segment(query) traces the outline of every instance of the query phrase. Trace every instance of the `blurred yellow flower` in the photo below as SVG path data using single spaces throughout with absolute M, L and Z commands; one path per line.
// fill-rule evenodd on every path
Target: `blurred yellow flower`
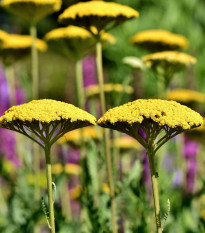
M 88 142 L 91 140 L 100 140 L 101 136 L 99 131 L 98 133 L 97 131 L 94 127 L 90 126 L 89 127 L 85 127 L 81 129 L 74 130 L 70 132 L 67 133 L 61 137 L 58 141 L 60 144 L 63 143 L 68 142 L 68 143 L 73 145 L 77 147 L 83 146 L 81 145 Z
M 79 165 L 71 163 L 67 163 L 64 165 L 63 165 L 59 163 L 55 164 L 53 164 L 52 167 L 52 174 L 59 174 L 63 172 L 67 173 L 65 174 L 74 175 L 80 175 L 81 171 L 81 167 Z
M 83 27 L 90 31 L 92 31 L 92 26 L 96 27 L 97 31 L 96 35 L 97 34 L 99 35 L 102 30 L 107 28 L 105 27 L 112 22 L 114 23 L 114 27 L 121 23 L 125 21 L 130 19 L 139 17 L 139 13 L 135 10 L 127 6 L 112 2 L 96 1 L 90 1 L 88 2 L 81 2 L 71 6 L 64 11 L 59 17 L 59 22 L 60 22 L 64 24 L 69 24 L 78 26 Z
M 56 11 L 59 11 L 61 7 L 62 1 L 63 0 L 2 0 L 0 4 L 0 6 L 17 15 L 27 20 L 33 24 L 37 23 L 39 20 Z
M 112 142 L 113 147 L 117 147 L 122 150 L 128 150 L 133 149 L 141 151 L 142 147 L 137 141 L 136 143 L 136 140 L 131 137 L 127 136 L 121 136 L 121 137 L 114 139 L 113 144 Z
M 168 99 L 171 100 L 177 101 L 181 103 L 199 102 L 204 103 L 205 101 L 205 94 L 192 90 L 186 89 L 173 89 L 175 90 L 170 90 L 168 93 Z
M 2 41 L 4 41 L 8 35 L 5 31 L 1 30 L 0 31 L 0 48 L 1 46 Z
M 147 55 L 142 57 L 142 61 L 144 62 L 146 66 L 155 70 L 157 70 L 158 67 L 161 67 L 164 71 L 165 72 L 172 70 L 172 74 L 174 72 L 176 72 L 186 67 L 187 66 L 193 65 L 196 63 L 197 59 L 194 57 L 188 54 L 180 52 L 174 51 L 164 51 L 162 52 L 161 52 L 150 54 Z
M 74 200 L 80 197 L 81 193 L 81 187 L 82 186 L 78 185 L 77 186 L 71 189 L 70 190 L 70 196 L 71 200 Z
M 109 83 L 108 84 L 104 84 L 104 90 L 105 94 L 110 94 L 112 92 L 123 92 L 128 94 L 132 94 L 134 92 L 134 88 L 128 85 L 125 86 L 121 84 L 117 84 Z M 91 98 L 95 97 L 99 95 L 99 85 L 92 85 L 88 87 L 85 90 L 85 94 L 87 98 Z
M 131 43 L 135 44 L 146 49 L 150 51 L 159 51 L 172 50 L 183 49 L 188 47 L 188 41 L 184 36 L 172 33 L 172 32 L 165 30 L 155 29 L 157 30 L 148 30 L 139 32 L 130 38 Z

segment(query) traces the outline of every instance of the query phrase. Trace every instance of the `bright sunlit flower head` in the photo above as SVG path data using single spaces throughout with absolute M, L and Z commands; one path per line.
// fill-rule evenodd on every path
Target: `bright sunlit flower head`
M 128 85 L 125 86 L 121 84 L 117 84 L 109 83 L 108 84 L 104 84 L 104 91 L 106 95 L 106 93 L 109 94 L 113 92 L 122 93 L 123 93 L 123 92 L 128 94 L 132 94 L 134 91 L 133 87 L 132 87 Z M 86 96 L 87 98 L 91 98 L 95 97 L 99 95 L 99 85 L 92 85 L 88 87 L 87 87 L 85 91 Z
M 58 141 L 61 144 L 66 142 L 76 147 L 79 147 L 87 143 L 91 140 L 99 141 L 101 138 L 102 137 L 101 132 L 98 132 L 94 127 L 90 126 L 89 127 L 85 127 L 82 129 L 78 129 L 71 132 L 69 132 L 62 136 Z
M 155 99 L 150 99 L 146 100 L 140 99 L 109 110 L 98 120 L 98 125 L 104 127 L 114 129 L 126 133 L 131 136 L 138 140 L 145 148 L 148 148 L 150 143 L 155 141 L 160 132 L 164 130 L 165 131 L 165 135 L 155 143 L 156 147 L 155 150 L 158 150 L 167 140 L 184 131 L 192 128 L 197 127 L 203 124 L 203 118 L 196 112 L 187 107 L 180 104 L 174 101 L 170 101 Z M 140 128 L 146 135 L 145 139 L 140 133 L 139 133 Z
M 92 31 L 92 26 L 96 27 L 97 31 L 96 35 L 97 33 L 99 36 L 100 32 L 104 29 L 108 30 L 107 29 L 108 24 L 113 23 L 112 27 L 116 26 L 130 19 L 137 18 L 139 17 L 139 13 L 135 10 L 127 6 L 112 2 L 96 1 L 90 1 L 88 2 L 81 2 L 71 6 L 64 11 L 59 17 L 59 22 L 63 23 L 64 24 L 69 24 L 78 26 L 86 28 L 87 30 Z
M 172 50 L 183 49 L 187 47 L 188 47 L 188 41 L 184 36 L 172 33 L 172 32 L 166 30 L 162 30 L 158 29 L 159 30 L 150 30 L 142 31 L 131 37 L 130 41 L 134 44 L 153 52 L 158 51 Z
M 25 135 L 36 142 L 44 148 L 49 145 L 50 146 L 67 132 L 75 129 L 84 127 L 90 125 L 95 125 L 95 117 L 85 111 L 78 108 L 70 104 L 58 101 L 46 99 L 41 100 L 34 100 L 28 103 L 17 106 L 14 106 L 7 110 L 4 115 L 0 119 L 0 127 L 16 131 L 20 133 Z M 29 132 L 31 132 L 39 139 L 32 138 Z
M 193 65 L 196 63 L 197 59 L 194 57 L 188 54 L 180 52 L 174 51 L 165 51 L 161 52 L 150 54 L 147 55 L 142 57 L 142 59 L 146 66 L 147 66 L 153 69 L 153 70 L 157 70 L 158 67 L 161 67 L 164 71 L 173 73 L 179 71 L 188 66 Z
M 177 101 L 181 103 L 188 104 L 188 103 L 197 102 L 204 103 L 205 101 L 205 94 L 201 93 L 197 91 L 186 89 L 173 89 L 175 90 L 170 90 L 168 93 L 168 99 L 171 100 Z
M 2 0 L 0 4 L 1 7 L 5 8 L 12 13 L 13 13 L 21 17 L 22 17 L 32 23 L 36 23 L 43 18 L 52 13 L 60 10 L 62 2 L 62 0 Z
M 30 52 L 32 44 L 32 39 L 30 36 L 26 35 L 8 34 L 8 35 L 5 40 L 2 41 L 2 45 L 0 48 L 0 56 L 5 64 L 11 64 L 30 54 Z M 36 44 L 37 49 L 42 52 L 46 51 L 47 47 L 46 43 L 43 41 L 39 39 L 37 39 Z

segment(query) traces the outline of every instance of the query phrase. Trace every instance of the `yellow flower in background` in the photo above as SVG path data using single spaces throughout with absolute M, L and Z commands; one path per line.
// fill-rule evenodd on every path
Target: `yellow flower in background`
M 0 127 L 9 129 L 23 134 L 32 139 L 39 144 L 44 148 L 47 144 L 51 145 L 61 137 L 67 132 L 72 130 L 90 125 L 95 125 L 96 118 L 85 111 L 78 108 L 70 104 L 58 101 L 46 99 L 41 100 L 34 100 L 28 103 L 17 106 L 14 106 L 7 110 L 4 114 L 0 119 Z M 32 138 L 31 137 L 26 130 L 32 132 L 39 138 L 41 142 L 38 141 Z
M 140 151 L 141 149 L 142 151 L 142 147 L 139 143 L 135 142 L 137 141 L 131 137 L 127 136 L 121 136 L 121 137 L 114 139 L 113 144 L 112 142 L 113 147 L 117 147 L 122 150 L 128 150 L 132 149 Z
M 109 83 L 108 84 L 104 84 L 104 90 L 105 94 L 110 94 L 112 92 L 116 92 L 123 93 L 123 92 L 127 94 L 132 94 L 134 92 L 134 88 L 128 85 L 125 86 L 121 84 L 117 84 Z M 99 95 L 99 85 L 92 85 L 88 87 L 85 90 L 85 94 L 87 98 L 91 98 L 95 97 Z
M 61 144 L 66 142 L 73 145 L 73 146 L 78 147 L 82 146 L 83 143 L 87 143 L 91 140 L 99 141 L 100 140 L 102 136 L 94 127 L 90 126 L 89 127 L 85 127 L 82 129 L 78 129 L 71 132 L 69 132 L 62 136 L 58 141 Z
M 81 171 L 81 167 L 79 165 L 70 163 L 65 163 L 67 164 L 63 165 L 59 163 L 55 164 L 53 164 L 52 167 L 52 174 L 59 174 L 63 172 L 67 173 L 65 174 L 74 175 L 80 175 Z
M 170 131 L 173 133 L 175 132 L 181 132 L 192 128 L 197 127 L 203 124 L 203 118 L 196 112 L 187 107 L 180 104 L 174 101 L 170 101 L 155 99 L 150 99 L 146 100 L 142 99 L 137 100 L 109 110 L 98 120 L 98 125 L 108 128 L 114 129 L 128 134 L 136 139 L 136 137 L 139 138 L 138 128 L 141 128 L 142 130 L 147 132 L 147 129 L 154 129 L 153 135 L 154 139 L 163 128 L 167 133 Z M 140 144 L 144 145 L 144 140 L 139 140 Z
M 70 196 L 71 200 L 74 200 L 80 197 L 81 193 L 81 187 L 82 186 L 78 185 L 77 186 L 71 189 L 70 190 Z
M 3 40 L 2 41 L 0 49 L 0 58 L 4 61 L 2 62 L 9 65 L 23 58 L 28 55 L 30 55 L 30 52 L 32 44 L 32 39 L 31 37 L 27 35 L 7 34 L 6 38 Z M 38 50 L 42 52 L 46 51 L 47 47 L 46 43 L 43 41 L 39 39 L 37 39 L 36 42 L 36 46 Z
M 164 52 L 159 52 L 151 54 L 146 55 L 142 57 L 142 61 L 146 64 L 145 65 L 153 69 L 156 69 L 160 66 L 165 72 L 171 70 L 173 71 L 171 72 L 176 72 L 186 67 L 187 66 L 194 65 L 197 61 L 198 60 L 194 57 L 188 54 L 176 51 L 162 51 Z
M 205 101 L 205 94 L 197 91 L 186 89 L 173 89 L 168 92 L 168 99 L 171 100 L 177 101 L 181 103 L 185 103 L 198 102 L 204 103 Z
M 183 49 L 188 47 L 188 41 L 184 36 L 172 33 L 172 32 L 165 30 L 155 29 L 157 30 L 147 30 L 139 32 L 133 36 L 131 37 L 130 42 L 134 44 L 144 48 L 150 51 L 159 51 L 172 50 Z
M 33 24 L 37 23 L 39 20 L 54 12 L 59 11 L 61 7 L 62 1 L 63 0 L 2 0 L 0 4 L 0 6 L 17 15 L 27 20 Z
M 137 18 L 139 17 L 139 13 L 135 10 L 127 6 L 112 2 L 96 1 L 92 1 L 88 2 L 81 2 L 71 6 L 64 11 L 59 17 L 59 22 L 65 24 L 75 25 L 78 26 L 83 27 L 92 32 L 92 27 L 94 26 L 97 30 L 96 34 L 99 35 L 102 30 L 108 28 L 106 28 L 108 24 L 113 23 L 115 27 L 116 26 L 130 19 Z

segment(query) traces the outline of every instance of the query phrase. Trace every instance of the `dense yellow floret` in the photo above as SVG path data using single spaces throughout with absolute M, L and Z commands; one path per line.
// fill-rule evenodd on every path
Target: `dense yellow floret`
M 170 101 L 154 99 L 142 100 L 144 99 L 140 99 L 109 110 L 98 120 L 98 124 L 102 126 L 109 122 L 109 123 L 113 125 L 118 122 L 126 122 L 131 125 L 135 123 L 142 123 L 144 119 L 150 119 L 159 124 L 159 126 L 164 126 L 166 125 L 171 128 L 179 127 L 183 130 L 187 130 L 193 127 L 200 126 L 203 122 L 203 118 L 196 112 L 187 107 L 180 104 L 174 101 Z
M 175 90 L 170 90 L 168 93 L 168 99 L 170 100 L 174 100 L 180 102 L 186 103 L 193 102 L 200 102 L 204 103 L 205 101 L 205 94 L 192 90 L 186 89 L 173 89 Z
M 145 64 L 149 65 L 156 62 L 165 61 L 168 63 L 179 64 L 187 66 L 190 65 L 195 64 L 197 60 L 196 58 L 188 54 L 180 52 L 174 51 L 162 51 L 164 52 L 160 52 L 147 55 L 142 57 L 142 59 L 145 63 Z
M 32 45 L 32 38 L 30 36 L 26 35 L 9 34 L 6 39 L 6 40 L 3 41 L 2 46 L 2 50 L 11 50 L 26 49 L 31 47 Z M 45 42 L 39 39 L 37 39 L 36 42 L 36 46 L 39 51 L 45 51 L 47 48 L 47 46 Z
M 85 16 L 93 16 L 91 15 L 102 17 L 115 17 L 124 16 L 128 18 L 138 17 L 139 13 L 135 10 L 127 6 L 119 4 L 113 2 L 93 1 L 91 2 L 78 3 L 74 5 L 73 5 L 67 9 L 61 14 L 60 19 L 61 20 L 64 18 L 71 18 L 76 19 L 74 18 L 79 17 L 81 18 Z
M 42 18 L 56 11 L 59 11 L 61 7 L 62 1 L 63 0 L 2 0 L 0 4 L 1 7 L 5 8 L 13 13 L 22 17 L 30 21 L 35 23 L 39 21 Z
M 188 45 L 188 41 L 185 37 L 181 35 L 175 34 L 166 30 L 145 30 L 147 31 L 142 31 L 131 37 L 131 42 L 135 44 L 139 44 L 151 43 L 154 47 L 155 42 L 157 44 L 162 44 L 163 47 L 167 46 L 171 48 L 172 47 L 175 49 L 182 48 L 186 48 Z
M 128 6 L 122 5 L 117 3 L 100 1 L 91 1 L 87 2 L 81 2 L 71 6 L 64 11 L 59 17 L 59 21 L 62 23 L 67 24 L 72 24 L 80 26 L 83 26 L 89 29 L 90 29 L 91 26 L 96 26 L 99 31 L 100 29 L 100 31 L 109 23 L 119 19 L 119 23 L 121 23 L 128 19 L 136 18 L 139 17 L 139 13 L 135 10 L 131 8 Z M 89 20 L 84 21 L 84 18 L 89 18 Z
M 105 93 L 118 92 L 124 92 L 128 94 L 132 94 L 134 91 L 133 87 L 129 86 L 128 85 L 124 86 L 121 84 L 117 84 L 107 83 L 109 84 L 104 84 L 104 88 L 103 88 Z M 99 94 L 99 85 L 92 85 L 88 87 L 87 87 L 85 91 L 85 93 L 87 97 L 87 98 L 92 97 Z
M 75 130 L 67 133 L 57 141 L 60 143 L 68 142 L 76 144 L 83 142 L 82 141 L 86 142 L 92 139 L 95 140 L 99 139 L 99 136 L 95 128 L 93 127 L 83 127 L 85 128 Z
M 43 123 L 49 123 L 54 121 L 69 120 L 70 122 L 83 121 L 89 122 L 90 124 L 95 125 L 95 117 L 85 111 L 78 108 L 74 106 L 73 105 L 58 101 L 46 99 L 41 99 L 43 100 L 34 100 L 28 103 L 17 106 L 14 106 L 7 110 L 4 115 L 0 118 L 0 126 L 6 126 L 7 123 L 11 123 L 14 121 L 18 120 L 23 122 L 28 121 L 28 122 L 37 121 Z

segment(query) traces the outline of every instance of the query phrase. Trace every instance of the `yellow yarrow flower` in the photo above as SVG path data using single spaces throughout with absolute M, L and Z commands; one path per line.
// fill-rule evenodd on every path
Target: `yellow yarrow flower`
M 9 65 L 21 59 L 30 54 L 30 52 L 32 44 L 32 39 L 31 37 L 27 35 L 7 34 L 7 36 L 2 42 L 0 49 L 0 56 L 3 61 L 4 64 Z M 39 39 L 37 39 L 36 42 L 36 46 L 38 50 L 42 52 L 46 51 L 47 47 L 46 43 L 43 41 Z
M 114 139 L 113 144 L 113 146 L 118 148 L 122 150 L 128 150 L 132 149 L 139 150 L 139 152 L 142 148 L 142 146 L 138 143 L 136 143 L 136 140 L 131 137 L 127 136 L 121 136 L 121 137 Z
M 131 37 L 130 41 L 134 44 L 142 47 L 150 51 L 159 51 L 172 50 L 183 49 L 188 47 L 188 41 L 184 36 L 172 33 L 172 32 L 166 30 L 162 30 L 158 29 L 159 30 L 150 30 L 142 31 L 138 33 Z
M 59 163 L 55 164 L 53 164 L 52 167 L 52 174 L 59 174 L 63 172 L 67 173 L 65 174 L 74 175 L 80 175 L 81 171 L 81 167 L 79 165 L 70 163 L 65 163 L 67 164 L 63 165 Z
M 112 22 L 116 25 L 115 26 L 127 20 L 139 17 L 139 13 L 135 10 L 127 6 L 116 3 L 111 2 L 97 1 L 91 1 L 89 2 L 81 2 L 71 6 L 64 11 L 59 17 L 59 22 L 63 23 L 64 24 L 69 24 L 78 26 L 83 27 L 90 31 L 92 31 L 92 26 L 96 27 L 98 36 L 102 30 L 105 29 L 108 24 Z
M 168 93 L 168 99 L 171 100 L 177 101 L 182 103 L 199 102 L 204 103 L 205 101 L 205 94 L 192 90 L 186 89 L 173 89 L 175 90 L 170 90 Z
M 197 127 L 203 124 L 203 118 L 196 112 L 187 107 L 180 104 L 174 101 L 170 101 L 155 99 L 150 99 L 146 100 L 142 99 L 137 100 L 109 110 L 98 120 L 98 125 L 104 127 L 114 129 L 126 133 L 131 136 L 138 140 L 144 147 L 148 147 L 147 143 L 150 143 L 146 139 L 141 137 L 138 131 L 140 129 L 144 131 L 147 135 L 146 138 L 152 137 L 152 140 L 155 140 L 160 131 L 165 130 L 168 138 L 172 137 L 179 133 L 192 128 Z
M 102 135 L 100 135 L 94 127 L 88 126 L 90 127 L 85 127 L 82 129 L 78 129 L 71 132 L 69 132 L 64 135 L 57 141 L 61 144 L 67 142 L 77 147 L 82 146 L 82 142 L 85 143 L 89 142 L 90 140 L 94 140 L 96 141 L 100 139 Z
M 0 4 L 0 6 L 17 15 L 24 18 L 25 19 L 32 23 L 36 23 L 41 19 L 54 12 L 60 10 L 62 2 L 62 0 L 2 0 Z
M 194 57 L 188 54 L 180 52 L 174 51 L 165 51 L 161 52 L 150 54 L 147 55 L 142 57 L 142 61 L 146 64 L 145 65 L 155 70 L 159 66 L 166 71 L 167 69 L 168 71 L 172 70 L 172 74 L 174 72 L 176 72 L 186 67 L 187 66 L 193 65 L 196 63 L 197 59 Z
M 26 132 L 26 129 L 33 132 L 42 142 L 35 140 L 33 140 L 43 147 L 47 144 L 52 144 L 61 137 L 67 132 L 72 130 L 90 125 L 95 125 L 96 118 L 85 111 L 78 108 L 70 104 L 58 101 L 46 99 L 42 100 L 34 100 L 28 103 L 17 106 L 14 106 L 7 110 L 1 118 L 0 116 L 0 127 L 9 129 L 23 134 L 27 136 L 32 139 L 28 132 Z
M 125 86 L 121 84 L 117 84 L 109 83 L 108 84 L 104 84 L 104 92 L 108 94 L 110 94 L 112 92 L 123 92 L 128 94 L 132 94 L 134 91 L 133 87 L 132 87 L 128 85 Z M 92 98 L 97 96 L 98 94 L 99 96 L 99 85 L 92 85 L 88 87 L 85 90 L 85 94 L 87 98 Z

